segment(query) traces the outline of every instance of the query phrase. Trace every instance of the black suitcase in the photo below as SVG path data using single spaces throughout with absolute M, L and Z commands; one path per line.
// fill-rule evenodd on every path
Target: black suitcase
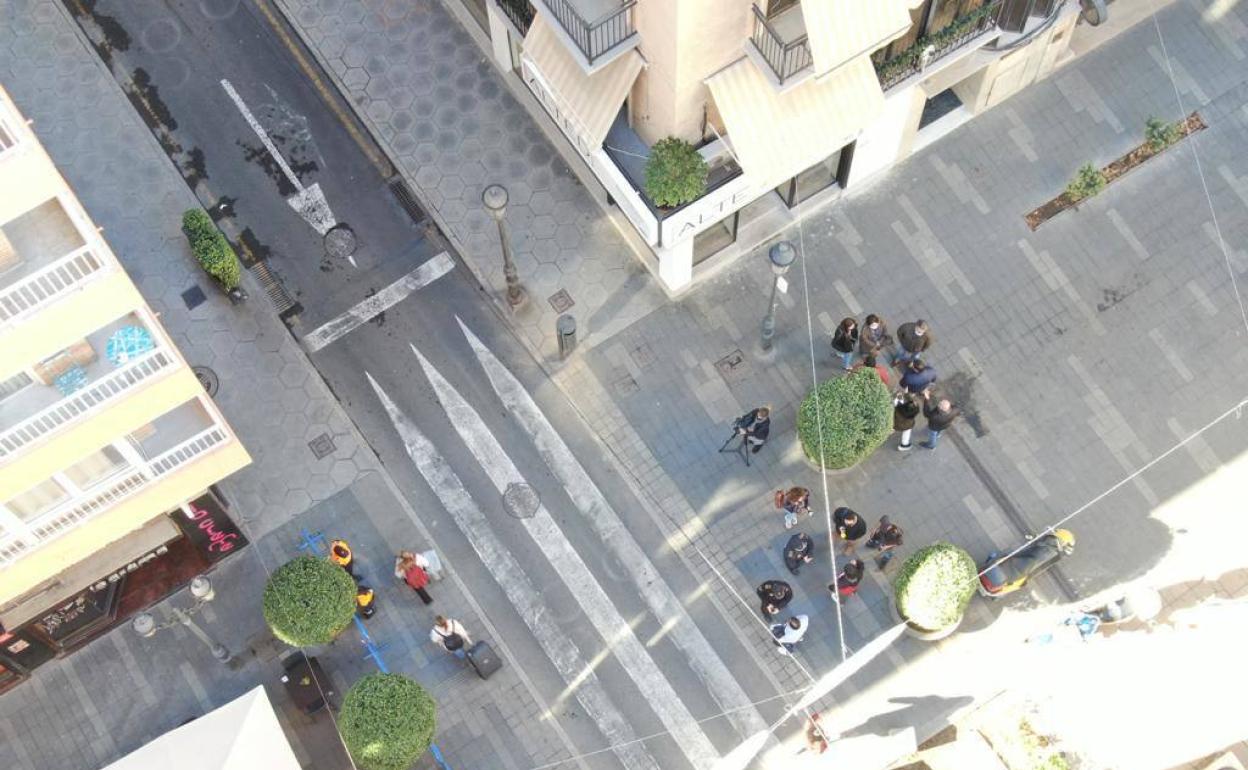
M 500 668 L 502 664 L 501 660 L 489 644 L 484 641 L 477 641 L 467 652 L 467 659 L 481 679 L 487 679 Z

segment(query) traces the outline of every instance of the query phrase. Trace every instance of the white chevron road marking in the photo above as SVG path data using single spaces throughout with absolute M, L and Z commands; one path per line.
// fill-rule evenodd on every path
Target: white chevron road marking
M 465 324 L 456 318 L 501 401 L 531 436 L 538 451 L 575 504 L 625 569 L 652 612 L 686 656 L 691 667 L 704 682 L 722 709 L 728 713 L 742 739 L 768 727 L 736 679 L 709 643 L 595 483 L 524 387 Z
M 607 695 L 603 686 L 577 648 L 559 629 L 559 624 L 551 621 L 554 616 L 515 558 L 493 531 L 478 505 L 474 502 L 458 477 L 431 443 L 367 372 L 367 377 L 403 442 L 409 456 L 445 508 L 453 517 L 460 529 L 535 637 L 566 683 L 576 683 L 575 696 L 598 727 L 624 766 L 630 770 L 659 770 L 659 766 L 637 739 L 631 726 Z
M 543 504 L 534 515 L 520 520 L 572 594 L 598 633 L 610 646 L 611 650 L 693 767 L 699 770 L 710 770 L 719 758 L 718 753 L 671 685 L 554 520 Z M 526 483 L 523 476 L 476 411 L 413 345 L 412 348 L 457 433 L 476 457 L 501 495 L 513 483 Z

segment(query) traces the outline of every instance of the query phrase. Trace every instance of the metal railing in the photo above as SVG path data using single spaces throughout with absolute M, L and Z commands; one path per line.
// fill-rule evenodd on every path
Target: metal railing
M 536 12 L 529 0 L 495 0 L 498 7 L 523 35 L 527 34 Z
M 931 35 L 925 36 L 903 51 L 883 62 L 875 62 L 875 67 L 882 89 L 886 91 L 915 74 L 919 73 L 944 57 L 968 44 L 997 30 L 997 22 L 1004 0 L 994 0 L 960 18 L 955 19 L 944 28 Z
M 91 413 L 174 365 L 176 359 L 166 350 L 158 348 L 72 393 L 31 417 L 0 433 L 0 459 L 4 459 L 66 425 Z
M 66 503 L 36 518 L 28 527 L 29 533 L 7 533 L 0 541 L 0 565 L 8 564 L 30 551 L 56 538 L 144 489 L 161 478 L 226 442 L 229 437 L 223 426 L 215 424 L 149 460 L 144 467 L 127 469 L 125 473 L 98 492 L 83 500 Z
M 781 85 L 793 76 L 814 65 L 807 36 L 803 35 L 786 43 L 771 25 L 764 14 L 757 5 L 753 5 L 754 23 L 751 41 L 757 51 L 768 63 Z
M 106 263 L 104 259 L 92 252 L 88 246 L 84 246 L 8 287 L 0 290 L 0 326 L 13 322 L 34 312 L 80 286 L 85 281 L 103 269 Z
M 586 21 L 575 8 L 571 0 L 544 0 L 546 6 L 576 44 L 591 66 L 604 54 L 634 35 L 633 9 L 637 0 L 627 0 L 617 9 L 610 11 L 593 21 Z

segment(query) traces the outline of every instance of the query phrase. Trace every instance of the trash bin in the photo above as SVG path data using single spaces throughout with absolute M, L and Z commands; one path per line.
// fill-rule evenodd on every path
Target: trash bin
M 576 322 L 573 316 L 569 314 L 565 314 L 558 317 L 556 323 L 556 327 L 560 357 L 565 358 L 572 353 L 576 346 Z

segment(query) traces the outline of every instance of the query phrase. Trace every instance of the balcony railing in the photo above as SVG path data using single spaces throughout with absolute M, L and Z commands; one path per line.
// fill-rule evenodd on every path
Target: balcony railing
M 529 0 L 496 0 L 496 4 L 504 14 L 516 27 L 522 35 L 526 35 L 535 16 L 536 12 Z
M 11 563 L 25 553 L 56 538 L 144 489 L 156 481 L 228 441 L 228 435 L 221 425 L 213 425 L 153 458 L 142 468 L 132 468 L 98 492 L 83 500 L 71 501 L 40 516 L 29 524 L 29 533 L 10 533 L 0 540 L 0 565 Z
M 173 366 L 176 359 L 168 351 L 158 348 L 78 390 L 31 417 L 0 433 L 0 460 L 17 452 L 69 423 L 95 411 Z
M 884 62 L 875 62 L 875 66 L 882 89 L 887 90 L 930 66 L 937 61 L 973 41 L 997 30 L 997 21 L 1004 0 L 995 0 L 963 16 L 958 18 L 932 35 L 918 39 L 914 44 Z
M 633 10 L 637 0 L 627 0 L 617 9 L 609 11 L 594 21 L 588 21 L 582 17 L 570 0 L 544 0 L 546 7 L 572 39 L 591 67 L 601 57 L 634 34 Z
M 804 34 L 786 43 L 770 23 L 758 6 L 752 6 L 754 17 L 754 25 L 751 41 L 758 53 L 766 60 L 781 85 L 794 76 L 813 66 L 813 61 L 807 36 Z
M 0 289 L 0 327 L 33 313 L 77 287 L 104 268 L 105 261 L 91 251 L 89 247 L 81 247 L 73 252 L 6 288 Z

